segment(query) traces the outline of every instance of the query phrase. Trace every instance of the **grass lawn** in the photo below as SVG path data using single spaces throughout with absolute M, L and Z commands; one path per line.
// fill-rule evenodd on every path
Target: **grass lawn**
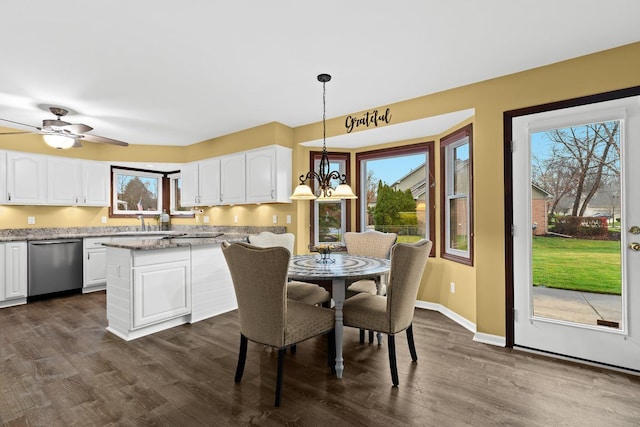
M 605 241 L 573 239 L 533 236 L 533 282 L 536 286 L 621 295 L 621 286 L 620 256 L 621 250 L 619 241 Z
M 399 243 L 413 243 L 418 241 L 424 238 L 424 237 L 412 235 L 399 235 L 397 239 L 398 244 Z

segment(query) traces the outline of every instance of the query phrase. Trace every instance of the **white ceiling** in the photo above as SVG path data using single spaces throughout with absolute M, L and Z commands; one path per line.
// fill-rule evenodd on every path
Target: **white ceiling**
M 640 40 L 640 1 L 634 0 L 407 0 L 396 2 L 385 0 L 327 0 L 316 4 L 293 0 L 246 1 L 190 0 L 180 2 L 164 0 L 58 0 L 3 0 L 0 6 L 0 117 L 39 126 L 43 118 L 53 118 L 45 107 L 56 104 L 72 110 L 66 121 L 91 125 L 95 134 L 136 144 L 186 145 L 274 121 L 294 127 L 322 120 L 322 85 L 315 79 L 318 73 L 330 73 L 334 78 L 327 85 L 327 118 L 340 116 L 568 59 Z

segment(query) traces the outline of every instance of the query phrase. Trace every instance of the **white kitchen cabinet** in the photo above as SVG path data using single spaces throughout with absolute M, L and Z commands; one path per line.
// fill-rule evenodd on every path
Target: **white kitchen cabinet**
M 100 237 L 96 238 L 87 238 L 83 239 L 83 293 L 98 291 L 106 289 L 106 248 L 103 244 L 111 241 L 111 237 Z
M 220 158 L 220 178 L 221 184 L 220 199 L 222 204 L 227 205 L 244 203 L 246 198 L 246 191 L 245 184 L 246 180 L 245 171 L 245 152 L 224 156 Z
M 79 163 L 77 159 L 63 157 L 47 156 L 47 174 L 48 178 L 47 193 L 47 203 L 54 205 L 65 205 L 69 206 L 78 204 L 79 200 Z
M 0 265 L 3 271 L 0 275 L 0 289 L 2 293 L 0 296 L 0 307 L 6 307 L 26 303 L 26 299 L 28 290 L 27 279 L 28 272 L 27 261 L 27 244 L 24 240 L 19 242 L 9 242 L 0 244 Z
M 80 174 L 81 180 L 80 195 L 78 204 L 82 206 L 88 206 L 105 207 L 110 205 L 110 168 L 108 164 L 103 162 L 82 160 L 80 163 Z
M 185 164 L 181 169 L 182 188 L 181 191 L 181 206 L 201 206 L 206 205 L 211 206 L 220 204 L 220 158 L 212 158 L 201 161 Z
M 7 193 L 7 170 L 6 155 L 6 151 L 0 151 L 0 203 L 6 203 Z
M 107 318 L 109 325 L 107 330 L 126 340 L 134 339 L 188 322 L 192 306 L 190 248 L 186 247 L 168 248 L 153 250 L 133 250 L 117 247 L 107 247 Z
M 7 152 L 7 178 L 6 203 L 11 204 L 34 205 L 47 204 L 47 181 L 46 156 L 28 153 L 14 152 Z
M 284 147 L 275 145 L 246 152 L 246 203 L 267 203 L 272 202 L 291 203 L 289 197 L 291 193 L 291 181 L 292 159 L 291 149 Z
M 67 206 L 109 206 L 109 190 L 110 180 L 108 164 L 94 161 L 88 161 L 55 156 L 47 156 L 47 173 L 48 177 L 47 194 L 47 204 Z

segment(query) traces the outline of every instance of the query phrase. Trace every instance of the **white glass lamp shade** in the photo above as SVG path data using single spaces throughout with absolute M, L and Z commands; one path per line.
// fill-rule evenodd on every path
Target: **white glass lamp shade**
M 63 135 L 51 134 L 44 134 L 43 137 L 47 145 L 57 149 L 67 149 L 72 147 L 75 143 L 74 138 Z
M 331 198 L 334 199 L 356 199 L 357 197 L 353 192 L 351 188 L 348 184 L 341 184 L 337 186 L 337 187 L 332 193 Z
M 290 199 L 295 200 L 313 200 L 317 198 L 314 194 L 311 188 L 307 185 L 303 184 L 299 184 L 295 189 L 293 193 L 290 197 Z

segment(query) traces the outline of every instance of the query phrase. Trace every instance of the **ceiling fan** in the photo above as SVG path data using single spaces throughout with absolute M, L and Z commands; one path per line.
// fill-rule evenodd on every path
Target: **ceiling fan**
M 41 127 L 34 126 L 6 119 L 0 118 L 0 121 L 12 123 L 27 127 L 34 128 L 37 132 L 31 131 L 27 131 L 0 133 L 0 135 L 4 135 L 34 133 L 42 134 L 44 139 L 47 144 L 55 148 L 60 149 L 82 147 L 80 140 L 84 140 L 92 142 L 110 144 L 122 146 L 128 146 L 129 144 L 125 142 L 113 139 L 85 133 L 94 129 L 86 124 L 72 124 L 60 119 L 66 115 L 69 111 L 63 108 L 50 106 L 48 110 L 58 118 L 54 119 L 44 119 Z

